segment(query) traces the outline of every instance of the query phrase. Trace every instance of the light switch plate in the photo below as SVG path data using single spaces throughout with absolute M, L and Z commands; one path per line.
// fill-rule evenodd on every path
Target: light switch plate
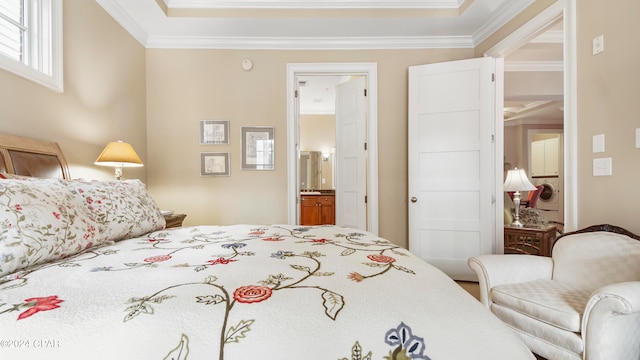
M 604 35 L 599 35 L 592 40 L 592 54 L 595 55 L 602 53 L 604 50 Z
M 605 136 L 604 134 L 601 134 L 593 136 L 592 151 L 594 153 L 601 153 L 605 151 Z
M 612 174 L 612 158 L 608 157 L 610 158 L 599 158 L 593 159 L 593 176 L 611 176 Z
M 640 128 L 636 128 L 635 135 L 635 146 L 636 148 L 640 148 Z

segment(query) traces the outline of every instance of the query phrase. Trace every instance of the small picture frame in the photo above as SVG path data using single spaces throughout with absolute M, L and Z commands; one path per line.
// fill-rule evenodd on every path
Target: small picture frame
M 200 154 L 201 170 L 201 176 L 230 176 L 230 152 L 204 152 Z
M 265 126 L 256 126 L 254 127 L 241 127 L 242 155 L 242 160 L 241 169 L 246 170 L 274 170 L 274 128 Z
M 200 145 L 221 144 L 229 144 L 229 120 L 200 120 Z

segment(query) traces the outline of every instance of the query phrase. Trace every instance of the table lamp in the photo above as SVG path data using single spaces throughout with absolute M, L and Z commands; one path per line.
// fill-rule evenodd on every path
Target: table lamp
M 521 223 L 519 219 L 520 197 L 520 191 L 527 191 L 536 190 L 536 188 L 529 180 L 524 170 L 516 168 L 513 170 L 509 170 L 504 184 L 504 192 L 514 192 L 514 196 L 513 199 L 515 207 L 515 214 L 514 219 L 511 225 L 517 227 L 523 227 L 523 223 Z
M 117 180 L 121 179 L 123 167 L 141 167 L 143 164 L 132 146 L 128 143 L 119 140 L 116 142 L 110 142 L 105 148 L 96 160 L 94 164 L 102 166 L 108 166 L 115 167 L 115 176 Z

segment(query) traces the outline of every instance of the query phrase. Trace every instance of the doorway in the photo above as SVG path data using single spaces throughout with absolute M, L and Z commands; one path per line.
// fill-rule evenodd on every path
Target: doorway
M 367 148 L 366 161 L 367 197 L 366 201 L 367 215 L 367 231 L 377 235 L 378 231 L 378 180 L 377 175 L 378 171 L 377 116 L 377 63 L 293 63 L 287 65 L 287 161 L 288 183 L 288 223 L 293 224 L 299 224 L 300 185 L 298 180 L 300 152 L 300 111 L 296 95 L 299 86 L 298 81 L 299 77 L 314 75 L 315 76 L 349 76 L 358 75 L 366 77 L 368 85 L 367 90 L 367 113 L 366 128 Z
M 487 51 L 484 56 L 499 57 L 504 57 L 516 50 L 554 23 L 563 20 L 563 49 L 564 55 L 563 62 L 564 80 L 563 107 L 563 140 L 564 144 L 562 149 L 564 162 L 563 171 L 564 176 L 562 188 L 564 188 L 563 207 L 565 231 L 572 231 L 577 229 L 578 210 L 577 205 L 577 110 L 576 40 L 575 0 L 565 0 L 556 2 L 527 23 Z

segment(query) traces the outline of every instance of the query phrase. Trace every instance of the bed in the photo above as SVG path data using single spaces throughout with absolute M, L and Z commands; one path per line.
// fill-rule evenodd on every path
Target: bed
M 110 181 L 71 180 L 64 156 L 56 143 L 0 134 L 0 297 L 0 359 L 328 359 L 351 360 L 364 359 L 535 359 L 518 337 L 468 293 L 440 271 L 390 241 L 361 230 L 330 226 L 313 226 L 241 224 L 229 226 L 208 225 L 167 229 L 160 211 L 140 180 Z

